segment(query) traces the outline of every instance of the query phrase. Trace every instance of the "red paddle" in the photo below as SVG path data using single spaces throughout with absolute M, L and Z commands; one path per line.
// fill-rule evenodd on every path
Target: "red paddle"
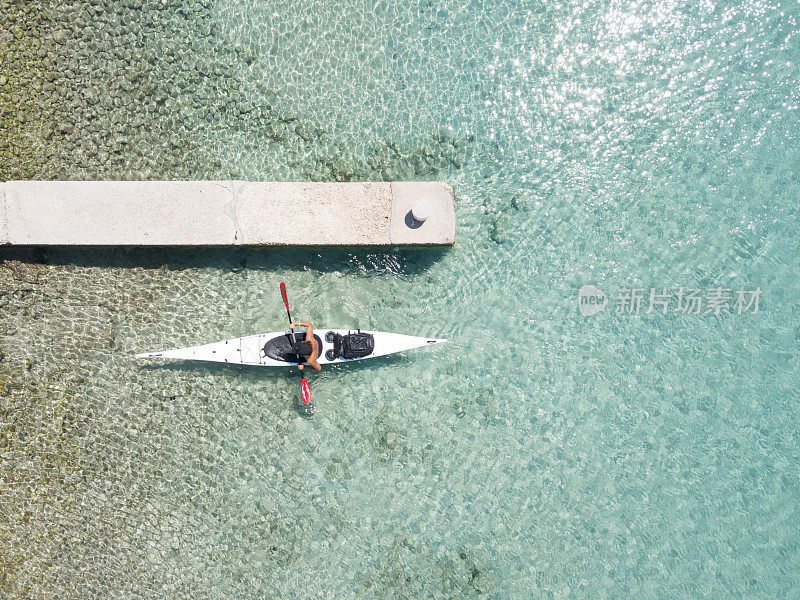
M 314 413 L 314 407 L 311 401 L 311 394 L 310 387 L 301 369 L 301 398 L 302 404 L 301 409 L 304 414 L 310 415 Z M 285 283 L 281 282 L 280 286 L 282 298 L 286 308 L 290 326 L 292 343 L 294 344 L 294 329 L 291 327 L 292 321 L 290 313 L 287 293 Z

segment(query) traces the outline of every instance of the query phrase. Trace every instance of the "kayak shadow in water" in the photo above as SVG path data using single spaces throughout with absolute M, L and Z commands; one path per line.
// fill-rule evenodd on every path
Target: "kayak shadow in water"
M 300 373 L 296 367 L 264 367 L 256 365 L 245 365 L 195 361 L 166 361 L 161 363 L 149 362 L 141 365 L 142 369 L 148 372 L 165 371 L 189 373 L 199 376 L 213 375 L 232 380 L 236 379 L 248 381 L 257 385 L 262 382 L 269 382 L 270 386 L 289 386 L 283 388 L 286 394 L 287 400 L 300 417 L 309 418 L 316 413 L 313 394 L 309 406 L 304 406 L 297 396 L 297 384 Z M 366 360 L 358 360 L 324 366 L 321 372 L 309 372 L 307 379 L 313 391 L 316 382 L 325 379 L 338 379 L 368 368 L 373 370 L 382 366 L 396 366 L 402 363 L 410 363 L 411 358 L 402 354 L 394 354 Z
M 238 372 L 249 375 L 258 374 L 258 378 L 276 379 L 288 376 L 299 376 L 300 372 L 295 366 L 289 367 L 280 367 L 218 363 L 209 361 L 142 359 L 133 359 L 141 363 L 140 368 L 146 371 L 159 371 L 190 372 L 198 375 L 205 374 L 214 374 Z M 366 368 L 374 369 L 381 366 L 396 365 L 411 359 L 401 353 L 365 359 L 322 365 L 322 371 L 318 372 L 307 370 L 306 375 L 309 380 L 328 375 L 345 375 L 349 372 L 359 371 Z
M 376 274 L 410 275 L 427 270 L 446 254 L 448 247 L 403 248 L 365 247 L 303 247 L 289 248 L 257 247 L 71 247 L 10 247 L 0 249 L 0 260 L 15 260 L 26 263 L 84 267 L 165 269 L 174 270 L 205 268 L 237 272 L 245 269 L 268 270 L 291 270 L 340 271 L 366 275 Z

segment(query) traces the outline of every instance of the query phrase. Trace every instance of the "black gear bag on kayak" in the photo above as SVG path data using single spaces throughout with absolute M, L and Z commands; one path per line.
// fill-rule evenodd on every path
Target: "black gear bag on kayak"
M 359 331 L 356 333 L 349 333 L 344 336 L 337 334 L 333 334 L 333 351 L 329 350 L 326 354 L 326 359 L 331 360 L 340 357 L 347 359 L 361 358 L 369 355 L 374 351 L 374 335 L 367 333 L 363 333 Z

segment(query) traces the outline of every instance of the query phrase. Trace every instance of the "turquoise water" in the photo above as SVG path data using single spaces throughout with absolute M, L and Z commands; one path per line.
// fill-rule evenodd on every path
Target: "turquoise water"
M 218 2 L 92 4 L 42 9 L 59 63 L 74 55 L 87 61 L 53 79 L 76 103 L 37 144 L 62 144 L 32 173 L 17 154 L 19 173 L 40 178 L 444 179 L 457 189 L 457 244 L 448 251 L 100 250 L 5 251 L 0 276 L 3 486 L 0 490 L 0 538 L 5 541 L 0 589 L 7 597 L 122 598 L 794 598 L 800 594 L 798 406 L 800 127 L 800 10 L 796 3 L 559 2 Z M 286 281 L 295 317 L 330 326 L 372 328 L 450 338 L 450 345 L 361 365 L 325 369 L 310 379 L 318 411 L 311 420 L 297 414 L 298 376 L 267 370 L 135 362 L 132 353 L 280 329 L 286 319 L 277 286 Z M 578 289 L 594 283 L 612 298 L 620 288 L 762 289 L 759 312 L 742 314 L 578 314 Z

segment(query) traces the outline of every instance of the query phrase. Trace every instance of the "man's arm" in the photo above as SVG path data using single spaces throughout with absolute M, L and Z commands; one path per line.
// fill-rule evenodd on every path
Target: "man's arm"
M 311 322 L 296 322 L 292 323 L 290 327 L 306 327 L 306 332 L 305 341 L 310 341 L 313 337 L 313 326 Z

